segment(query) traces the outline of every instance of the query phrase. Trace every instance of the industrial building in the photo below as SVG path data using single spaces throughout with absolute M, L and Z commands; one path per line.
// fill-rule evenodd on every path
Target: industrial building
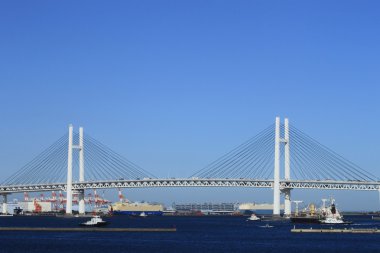
M 24 201 L 20 202 L 16 201 L 7 203 L 7 213 L 11 214 L 15 214 L 19 211 L 16 210 L 20 210 L 23 213 L 27 213 L 27 212 L 31 213 L 35 213 L 50 212 L 53 210 L 52 207 L 52 203 L 47 201 L 39 201 L 33 200 L 35 201 Z M 2 205 L 4 204 L 1 204 L 1 211 L 2 209 Z

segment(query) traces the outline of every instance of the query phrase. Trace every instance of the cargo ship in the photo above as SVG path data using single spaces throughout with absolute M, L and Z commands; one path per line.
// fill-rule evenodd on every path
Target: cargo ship
M 320 219 L 319 216 L 301 216 L 297 217 L 292 217 L 290 218 L 291 222 L 296 223 L 320 223 Z
M 296 215 L 290 218 L 291 221 L 295 223 L 310 223 L 333 224 L 350 224 L 353 222 L 343 220 L 343 216 L 339 212 L 334 202 L 335 200 L 332 198 L 330 198 L 330 206 L 325 205 L 328 199 L 322 199 L 323 203 L 321 208 L 317 209 L 314 204 L 310 204 L 299 216 L 296 209 Z
M 144 202 L 116 202 L 109 207 L 109 210 L 112 214 L 117 215 L 122 215 L 139 216 L 143 213 L 147 216 L 161 216 L 163 213 L 164 208 L 163 205 L 159 204 L 155 204 Z
M 314 204 L 312 203 L 313 204 L 309 204 L 307 208 L 300 214 L 296 211 L 296 215 L 290 218 L 291 222 L 296 223 L 319 223 L 320 217 L 320 216 L 318 213 L 318 211 Z

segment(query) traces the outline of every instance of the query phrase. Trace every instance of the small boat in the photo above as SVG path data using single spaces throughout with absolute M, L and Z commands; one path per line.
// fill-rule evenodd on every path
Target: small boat
M 82 223 L 78 224 L 81 226 L 85 226 L 96 227 L 104 226 L 108 224 L 105 220 L 104 222 L 100 216 L 93 216 L 89 221 Z
M 259 226 L 259 227 L 264 228 L 271 228 L 275 227 L 268 224 L 267 224 L 263 226 Z
M 260 221 L 261 219 L 254 214 L 253 214 L 246 220 L 249 221 Z
M 143 213 L 140 213 L 139 217 L 147 217 L 148 215 L 147 216 L 145 212 L 141 212 Z

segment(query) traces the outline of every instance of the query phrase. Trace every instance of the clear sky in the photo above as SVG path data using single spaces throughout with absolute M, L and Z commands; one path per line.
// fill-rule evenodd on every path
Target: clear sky
M 0 164 L 1 180 L 6 178 L 65 133 L 68 123 L 84 127 L 87 133 L 159 177 L 187 177 L 274 122 L 275 116 L 288 116 L 297 127 L 374 174 L 380 177 L 380 117 L 380 1 L 118 1 L 92 1 L 1 1 L 0 6 Z M 162 201 L 166 203 L 192 201 L 272 201 L 271 190 L 237 189 L 146 189 L 124 191 L 128 198 Z M 317 201 L 320 197 L 333 194 L 344 209 L 379 209 L 378 193 L 294 191 L 294 198 Z M 356 204 L 351 203 L 353 198 L 359 198 Z

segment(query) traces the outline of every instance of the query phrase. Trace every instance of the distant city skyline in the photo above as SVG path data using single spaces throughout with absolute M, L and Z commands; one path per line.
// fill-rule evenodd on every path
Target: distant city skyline
M 380 103 L 378 96 L 380 89 L 380 40 L 378 11 L 380 3 L 370 0 L 365 6 L 356 1 L 285 2 L 281 1 L 260 2 L 256 1 L 169 1 L 115 2 L 106 4 L 100 1 L 33 2 L 1 2 L 0 15 L 0 86 L 0 113 L 2 121 L 0 128 L 0 181 L 4 180 L 19 169 L 66 132 L 68 125 L 83 126 L 85 131 L 109 147 L 158 177 L 187 177 L 256 134 L 274 122 L 275 116 L 288 117 L 295 126 L 364 169 L 379 177 Z M 200 189 L 124 189 L 124 195 L 130 199 L 162 202 L 168 204 L 175 202 L 272 202 L 272 191 L 268 189 L 246 189 L 224 188 Z M 318 203 L 322 197 L 334 196 L 342 210 L 380 210 L 379 192 L 294 190 L 292 198 Z M 117 196 L 117 190 L 106 193 L 111 197 Z

